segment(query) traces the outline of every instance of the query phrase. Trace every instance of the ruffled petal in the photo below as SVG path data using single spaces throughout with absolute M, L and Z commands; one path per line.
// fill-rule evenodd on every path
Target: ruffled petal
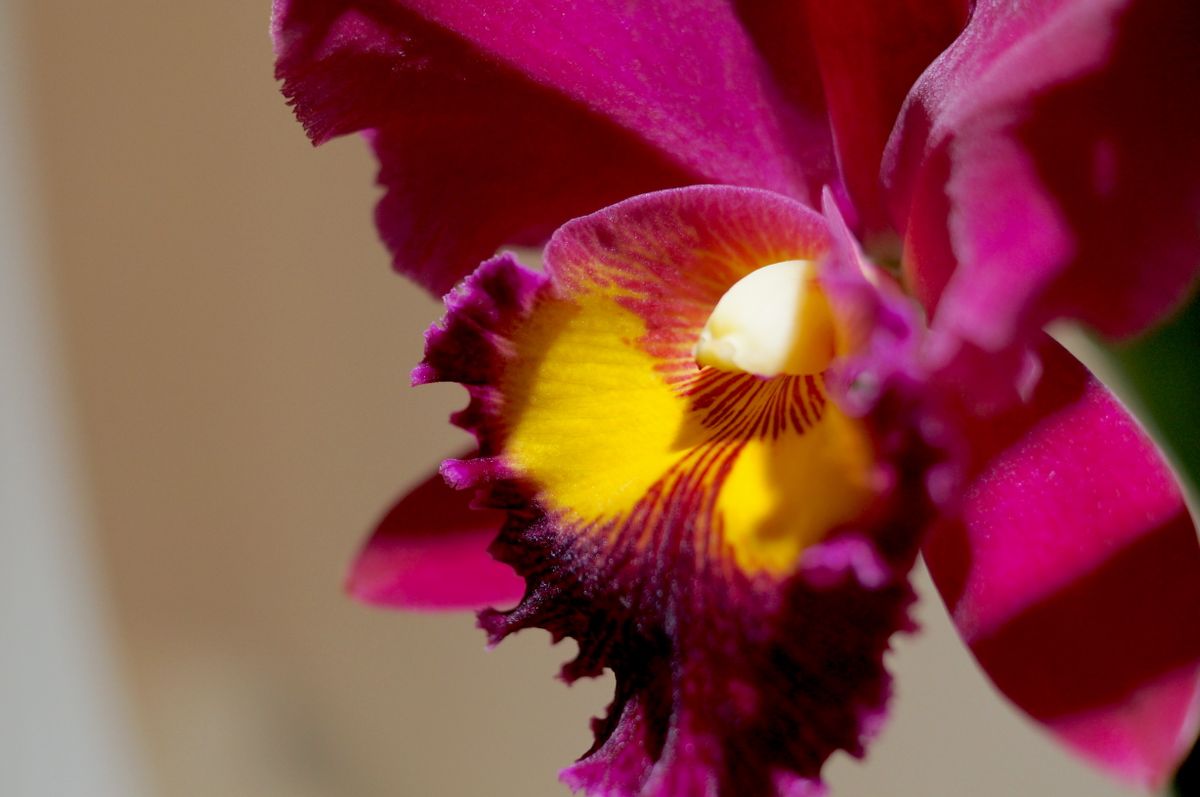
M 530 626 L 579 641 L 579 655 L 562 670 L 567 681 L 612 669 L 617 693 L 606 717 L 595 722 L 596 745 L 562 776 L 571 786 L 611 797 L 693 794 L 755 796 L 817 794 L 821 765 L 837 749 L 857 754 L 882 717 L 890 685 L 881 661 L 892 633 L 909 625 L 905 614 L 913 596 L 906 580 L 921 530 L 931 516 L 923 481 L 929 462 L 902 368 L 894 370 L 868 341 L 857 341 L 848 360 L 873 368 L 871 397 L 858 393 L 853 416 L 840 407 L 824 375 L 764 377 L 697 369 L 690 352 L 709 311 L 734 281 L 760 266 L 789 259 L 827 257 L 832 303 L 843 309 L 865 290 L 872 304 L 850 312 L 880 317 L 888 298 L 870 289 L 862 264 L 834 246 L 824 219 L 785 197 L 747 189 L 699 187 L 639 197 L 564 226 L 547 247 L 545 274 L 524 270 L 508 255 L 489 261 L 447 299 L 449 315 L 430 332 L 426 359 L 414 379 L 460 381 L 472 397 L 455 421 L 478 435 L 481 457 L 448 463 L 445 471 L 462 486 L 480 486 L 489 504 L 509 511 L 494 551 L 527 579 L 527 596 L 514 610 L 480 615 L 493 641 Z M 830 385 L 861 382 L 835 368 Z M 892 328 L 886 334 L 908 340 L 914 331 Z
M 1200 104 L 1188 100 L 1200 91 L 1200 6 L 1191 0 L 1069 0 L 1019 4 L 990 0 L 977 4 L 966 30 L 915 85 L 890 143 L 885 166 L 898 228 L 906 231 L 906 267 L 915 289 L 933 313 L 933 334 L 952 340 L 943 350 L 951 355 L 958 340 L 992 353 L 1059 316 L 1079 317 L 1107 335 L 1131 335 L 1161 319 L 1183 299 L 1200 266 L 1200 161 L 1194 131 L 1200 127 Z
M 282 88 L 316 142 L 357 130 L 368 130 L 381 161 L 380 180 L 388 191 L 378 210 L 379 224 L 400 269 L 440 294 L 504 242 L 539 243 L 562 221 L 623 197 L 655 188 L 707 181 L 754 185 L 805 198 L 829 176 L 832 160 L 821 110 L 804 108 L 778 87 L 729 3 L 718 0 L 633 5 L 577 3 L 566 0 L 511 0 L 481 4 L 426 1 L 276 0 L 274 28 Z
M 1197 699 L 1200 695 L 1200 546 L 1174 477 L 1152 443 L 1117 401 L 1068 354 L 1051 342 L 1041 348 L 1044 374 L 1029 404 L 972 427 L 968 434 L 981 468 L 966 492 L 961 520 L 937 525 L 924 547 L 925 559 L 962 635 L 994 682 L 1007 696 L 1076 751 L 1124 779 L 1143 787 L 1159 787 L 1189 748 L 1197 729 Z
M 354 563 L 347 579 L 347 591 L 361 601 L 391 608 L 438 610 L 472 610 L 494 605 L 513 605 L 521 598 L 525 585 L 511 570 L 491 557 L 487 550 L 503 523 L 504 514 L 492 509 L 476 509 L 469 507 L 469 494 L 450 489 L 441 475 L 435 474 L 406 494 L 383 518 Z

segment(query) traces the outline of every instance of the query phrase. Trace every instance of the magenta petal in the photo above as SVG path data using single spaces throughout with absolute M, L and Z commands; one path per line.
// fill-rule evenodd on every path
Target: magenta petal
M 820 118 L 811 116 L 806 130 L 788 129 L 802 124 L 792 109 L 782 105 L 750 37 L 727 0 L 682 0 L 654 3 L 585 3 L 574 0 L 505 0 L 479 4 L 433 0 L 402 0 L 416 13 L 472 43 L 482 53 L 614 123 L 668 155 L 690 172 L 712 180 L 754 186 L 804 198 L 807 193 L 800 165 L 793 161 L 798 148 L 825 141 Z
M 811 39 L 817 52 L 841 173 L 859 216 L 860 227 L 868 233 L 884 231 L 889 225 L 880 182 L 881 161 L 887 139 L 912 83 L 962 29 L 968 15 L 965 0 L 808 0 L 807 7 Z
M 1200 266 L 1200 154 L 1194 131 L 1200 128 L 1200 104 L 1191 100 L 1200 90 L 1200 5 L 1191 0 L 1072 0 L 1018 4 L 990 0 L 978 3 L 966 30 L 916 84 L 889 145 L 885 176 L 893 190 L 894 217 L 908 238 L 908 270 L 922 299 L 935 309 L 933 331 L 992 350 L 1058 316 L 1078 317 L 1109 335 L 1131 335 L 1160 319 L 1183 299 Z
M 1076 751 L 1140 787 L 1161 785 L 1190 744 L 1197 727 L 1196 699 L 1200 693 L 1200 545 L 1175 480 L 1156 448 L 1116 400 L 1070 356 L 1051 343 L 1042 349 L 1044 375 L 1030 404 L 978 426 L 970 435 L 984 465 L 966 492 L 961 520 L 944 522 L 934 529 L 925 547 L 926 561 L 962 635 L 994 682 L 1007 696 Z
M 368 131 L 381 163 L 380 181 L 388 191 L 378 210 L 378 222 L 400 270 L 441 294 L 503 243 L 539 243 L 561 222 L 636 193 L 694 182 L 728 182 L 767 188 L 802 198 L 828 177 L 832 163 L 824 118 L 779 88 L 729 4 L 718 0 L 612 7 L 561 0 L 479 3 L 276 0 L 274 28 L 282 88 L 316 142 L 359 130 Z M 801 163 L 819 165 L 810 175 L 801 172 Z
M 883 719 L 891 685 L 883 661 L 892 633 L 913 628 L 906 614 L 913 596 L 906 577 L 933 509 L 923 479 L 934 455 L 923 439 L 923 392 L 913 379 L 916 336 L 909 317 L 872 287 L 884 277 L 867 271 L 841 225 L 845 245 L 825 258 L 820 276 L 847 322 L 870 339 L 855 341 L 863 369 L 839 378 L 873 386 L 855 396 L 854 407 L 877 449 L 871 476 L 879 491 L 861 516 L 835 527 L 778 572 L 742 569 L 711 501 L 731 467 L 727 445 L 741 448 L 747 435 L 768 434 L 769 424 L 732 402 L 702 400 L 705 408 L 733 417 L 729 434 L 684 444 L 684 460 L 634 497 L 628 509 L 588 518 L 556 504 L 553 489 L 506 447 L 528 408 L 521 371 L 533 363 L 539 378 L 554 379 L 545 349 L 530 346 L 529 329 L 553 339 L 565 334 L 556 311 L 571 301 L 567 319 L 612 286 L 607 301 L 645 321 L 643 336 L 619 340 L 643 348 L 665 383 L 687 388 L 682 373 L 697 373 L 689 350 L 713 305 L 746 271 L 762 264 L 825 254 L 828 242 L 823 219 L 794 200 L 752 189 L 705 185 L 637 197 L 562 227 L 547 246 L 545 272 L 529 272 L 506 255 L 491 259 L 446 299 L 448 317 L 429 331 L 425 360 L 413 381 L 458 381 L 468 389 L 472 402 L 453 421 L 477 435 L 482 457 L 449 466 L 455 480 L 480 486 L 483 499 L 510 512 L 493 550 L 527 579 L 528 591 L 516 608 L 479 614 L 492 642 L 532 626 L 578 642 L 578 654 L 562 668 L 567 682 L 612 671 L 616 695 L 605 716 L 593 722 L 596 745 L 561 775 L 570 787 L 603 797 L 688 797 L 692 796 L 797 797 L 818 795 L 822 765 L 837 750 L 859 756 Z M 619 405 L 612 410 L 581 409 L 598 428 L 629 422 Z M 598 368 L 609 356 L 595 331 Z M 619 387 L 605 396 L 615 405 Z
M 379 183 L 387 190 L 375 213 L 381 234 L 393 254 L 396 269 L 438 294 L 445 292 L 504 242 L 537 243 L 562 221 L 629 194 L 695 179 L 624 131 L 479 54 L 472 46 L 394 4 L 368 4 L 342 0 L 277 0 L 275 11 L 277 76 L 284 80 L 283 90 L 315 143 L 356 131 L 367 131 L 380 163 Z
M 568 106 L 555 104 L 539 92 L 496 89 L 489 101 L 472 97 L 457 107 L 372 129 L 369 138 L 380 165 L 378 181 L 386 190 L 374 216 L 381 235 L 392 254 L 395 268 L 437 294 L 443 294 L 503 244 L 538 245 L 563 221 L 632 194 L 691 182 L 696 179 L 617 131 Z M 505 97 L 507 108 L 493 107 Z
M 435 474 L 404 496 L 385 516 L 352 566 L 346 589 L 358 599 L 371 604 L 395 608 L 437 610 L 472 610 L 494 605 L 512 606 L 524 593 L 524 583 L 511 569 L 494 560 L 487 551 L 505 519 L 502 511 L 469 508 L 470 492 L 451 489 L 440 475 Z

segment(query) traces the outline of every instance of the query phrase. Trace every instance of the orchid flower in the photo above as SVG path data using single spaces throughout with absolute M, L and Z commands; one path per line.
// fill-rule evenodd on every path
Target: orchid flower
M 380 227 L 400 270 L 438 293 L 456 285 L 413 380 L 461 382 L 472 400 L 453 420 L 476 434 L 479 450 L 441 468 L 456 493 L 432 479 L 396 504 L 356 565 L 351 588 L 367 600 L 404 607 L 516 606 L 480 614 L 492 640 L 533 625 L 580 642 L 566 679 L 614 671 L 618 691 L 591 749 L 563 778 L 599 796 L 819 794 L 821 765 L 836 749 L 858 754 L 883 717 L 889 686 L 882 659 L 892 633 L 910 628 L 908 571 L 921 551 L 963 637 L 1000 691 L 1074 750 L 1134 784 L 1160 784 L 1195 736 L 1200 677 L 1200 546 L 1174 478 L 1151 442 L 1109 393 L 1039 330 L 1051 319 L 1071 316 L 1117 336 L 1143 329 L 1182 301 L 1200 264 L 1200 161 L 1193 143 L 1200 107 L 1174 99 L 1200 85 L 1200 9 L 1186 0 L 1002 2 L 763 3 L 694 0 L 635 4 L 521 0 L 476 5 L 425 0 L 277 0 L 274 25 L 284 89 L 315 141 L 364 130 L 381 161 Z M 540 243 L 553 229 L 541 273 L 494 252 L 502 243 Z

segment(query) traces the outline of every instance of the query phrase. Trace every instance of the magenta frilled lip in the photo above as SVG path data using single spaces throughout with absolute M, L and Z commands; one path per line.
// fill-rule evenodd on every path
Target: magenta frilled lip
M 523 268 L 508 254 L 488 261 L 447 299 L 448 317 L 430 330 L 425 362 L 414 371 L 414 382 L 459 381 L 472 397 L 454 421 L 477 435 L 479 452 L 443 466 L 443 474 L 482 504 L 508 513 L 492 530 L 491 552 L 525 579 L 524 597 L 513 609 L 480 614 L 493 641 L 521 628 L 540 627 L 580 642 L 580 655 L 563 669 L 568 680 L 613 669 L 618 691 L 592 750 L 563 777 L 588 793 L 610 795 L 787 794 L 819 789 L 821 764 L 838 748 L 857 754 L 884 716 L 889 686 L 881 661 L 891 633 L 908 628 L 908 571 L 920 546 L 965 640 L 1003 692 L 1072 747 L 1137 783 L 1161 781 L 1193 732 L 1200 639 L 1160 606 L 1200 606 L 1200 549 L 1172 475 L 1137 425 L 1079 364 L 1047 340 L 1038 351 L 1044 374 L 1026 403 L 977 422 L 922 362 L 923 331 L 913 305 L 888 276 L 868 263 L 828 198 L 825 218 L 782 196 L 745 189 L 702 187 L 641 196 L 565 226 L 547 248 L 545 274 Z M 596 471 L 607 446 L 625 446 L 630 411 L 658 406 L 639 394 L 642 376 L 610 385 L 604 370 L 623 365 L 628 347 L 666 390 L 693 396 L 689 345 L 705 312 L 747 264 L 804 256 L 820 257 L 822 286 L 846 331 L 847 352 L 796 407 L 809 436 L 821 430 L 826 407 L 837 406 L 868 429 L 876 493 L 855 519 L 833 528 L 783 571 L 745 569 L 722 541 L 714 511 L 732 479 L 719 475 L 723 442 L 701 441 L 680 472 L 668 471 L 624 510 L 593 518 L 559 493 L 580 482 L 608 484 Z M 430 596 L 376 597 L 378 604 L 411 606 L 439 603 L 482 603 L 474 578 L 439 583 Z M 524 426 L 544 424 L 592 451 L 557 442 L 550 474 L 522 449 L 547 441 Z M 588 349 L 567 351 L 589 374 L 563 370 L 560 346 L 577 346 L 581 333 Z M 369 546 L 357 572 L 397 542 L 391 533 Z M 617 450 L 621 479 L 631 478 L 641 451 Z M 431 573 L 447 573 L 453 562 L 421 548 Z M 807 484 L 785 470 L 777 478 L 801 496 Z M 731 407 L 729 389 L 700 408 Z M 621 314 L 637 316 L 636 337 L 626 333 Z M 557 400 L 549 417 L 529 407 Z M 511 606 L 511 593 L 495 593 L 495 602 Z M 600 325 L 589 313 L 615 313 Z
M 511 605 L 518 591 L 483 555 L 483 541 L 524 578 L 524 597 L 513 611 L 482 616 L 493 637 L 534 624 L 581 640 L 568 677 L 614 668 L 619 692 L 594 749 L 565 777 L 600 795 L 810 793 L 830 750 L 856 750 L 881 713 L 888 686 L 879 660 L 890 633 L 904 625 L 908 567 L 919 546 L 964 638 L 1003 693 L 1078 752 L 1138 786 L 1160 784 L 1195 734 L 1200 623 L 1178 621 L 1200 609 L 1200 549 L 1174 479 L 1151 443 L 1112 397 L 1040 331 L 1053 318 L 1077 318 L 1110 335 L 1132 335 L 1170 312 L 1194 286 L 1200 259 L 1200 104 L 1182 101 L 1200 88 L 1200 6 L 1188 0 L 960 0 L 771 4 L 704 0 L 627 3 L 508 0 L 483 4 L 418 0 L 276 0 L 274 26 L 283 89 L 315 141 L 364 130 L 381 163 L 378 224 L 402 272 L 441 293 L 486 261 L 453 295 L 414 380 L 462 381 L 473 399 L 455 421 L 478 434 L 479 453 L 442 468 L 455 487 L 476 487 L 504 521 L 465 510 L 471 489 L 433 499 L 465 514 L 448 524 L 422 508 L 435 486 L 403 501 L 364 554 L 350 586 L 371 601 L 406 606 Z M 820 259 L 823 291 L 855 343 L 820 380 L 759 383 L 729 377 L 692 384 L 680 361 L 682 345 L 749 253 Z M 870 501 L 848 489 L 861 514 L 833 522 L 785 568 L 787 545 L 734 547 L 733 567 L 698 529 L 718 515 L 723 496 L 779 479 L 734 473 L 727 438 L 758 441 L 758 418 L 773 418 L 781 451 L 827 435 L 871 465 Z M 674 448 L 638 470 L 603 452 L 603 433 L 627 447 L 658 440 L 676 411 L 689 420 L 678 451 L 713 451 L 676 462 Z M 553 236 L 544 275 L 493 254 L 502 243 L 537 243 Z M 862 636 L 830 641 L 848 603 L 864 613 Z M 612 493 L 643 514 L 633 528 L 596 496 Z M 799 622 L 796 608 L 821 595 L 830 621 Z M 718 181 L 758 190 L 701 188 L 627 197 L 669 187 Z M 620 308 L 593 326 L 579 324 L 605 302 Z M 605 403 L 570 394 L 569 383 L 589 384 Z M 554 366 L 530 373 L 513 350 Z M 704 247 L 683 248 L 683 237 L 704 234 Z M 721 446 L 695 431 L 721 427 Z M 897 261 L 896 279 L 870 263 Z M 469 571 L 461 593 L 445 579 Z M 626 467 L 631 487 L 613 488 Z M 556 449 L 554 438 L 586 442 Z
M 578 641 L 580 654 L 562 670 L 565 680 L 614 671 L 617 694 L 588 754 L 563 774 L 568 784 L 592 794 L 641 795 L 739 794 L 753 797 L 818 790 L 821 765 L 835 749 L 862 755 L 864 738 L 880 723 L 890 688 L 882 659 L 892 633 L 909 625 L 906 610 L 914 597 L 906 579 L 932 511 L 921 481 L 934 451 L 920 436 L 922 408 L 916 394 L 913 313 L 869 285 L 856 261 L 831 255 L 829 227 L 816 213 L 783 196 L 745 189 L 709 187 L 678 190 L 636 198 L 563 227 L 547 248 L 544 275 L 525 269 L 507 255 L 488 261 L 447 299 L 448 317 L 430 331 L 425 361 L 413 375 L 417 382 L 456 381 L 466 385 L 472 400 L 455 420 L 478 437 L 479 456 L 443 469 L 459 485 L 483 488 L 477 501 L 509 512 L 491 551 L 526 579 L 525 597 L 514 609 L 480 614 L 492 641 L 533 626 Z M 857 374 L 773 378 L 698 371 L 689 353 L 705 312 L 742 272 L 792 257 L 822 258 L 836 287 L 832 301 L 872 339 L 855 343 Z M 746 508 L 721 501 L 737 487 L 739 469 L 761 457 L 780 472 L 757 490 L 805 490 L 787 483 L 805 472 L 797 457 L 824 456 L 822 446 L 842 444 L 840 424 L 861 424 L 871 446 L 872 498 L 853 519 L 830 528 L 794 562 L 778 568 L 757 558 L 772 541 L 738 539 L 733 530 Z M 624 432 L 638 409 L 679 425 L 663 451 Z M 872 395 L 859 397 L 855 421 L 834 416 L 838 391 L 871 370 Z M 610 491 L 600 509 L 572 487 L 585 478 Z M 645 466 L 656 468 L 643 492 L 619 493 Z M 619 479 L 596 471 L 615 455 L 624 460 Z M 784 523 L 770 535 L 797 533 L 773 512 L 762 523 Z M 813 489 L 806 500 L 817 505 L 827 498 Z M 885 314 L 894 323 L 859 326 Z M 563 437 L 587 438 L 585 452 Z M 535 447 L 556 447 L 546 461 Z M 649 373 L 623 373 L 647 363 Z M 628 319 L 639 337 L 624 336 Z

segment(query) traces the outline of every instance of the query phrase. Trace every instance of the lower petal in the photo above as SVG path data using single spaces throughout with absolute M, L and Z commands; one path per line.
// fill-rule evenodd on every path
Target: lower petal
M 1119 404 L 1074 358 L 1049 342 L 1040 351 L 1045 373 L 1029 404 L 977 425 L 970 435 L 981 466 L 966 494 L 961 519 L 936 526 L 924 547 L 925 559 L 960 631 L 987 673 L 1009 698 L 1075 750 L 1119 776 L 1142 787 L 1160 786 L 1189 747 L 1197 728 L 1196 698 L 1200 695 L 1200 545 L 1174 477 L 1150 440 Z
M 525 588 L 521 580 L 487 553 L 504 520 L 502 512 L 469 507 L 470 494 L 449 488 L 442 476 L 436 473 L 405 495 L 384 517 L 356 559 L 347 580 L 347 591 L 363 602 L 391 608 L 438 610 L 473 610 L 492 605 L 510 605 L 519 600 Z

